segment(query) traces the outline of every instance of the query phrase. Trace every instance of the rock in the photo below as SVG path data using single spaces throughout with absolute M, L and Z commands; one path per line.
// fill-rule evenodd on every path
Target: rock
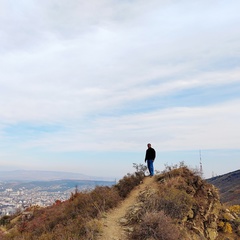
M 123 227 L 124 231 L 129 232 L 133 232 L 134 230 L 134 228 L 132 227 L 124 227 L 124 229 Z
M 216 230 L 216 228 L 209 228 L 206 230 L 208 237 L 208 239 L 211 240 L 215 240 L 217 238 L 218 234 Z
M 127 225 L 128 224 L 128 220 L 125 218 L 121 218 L 119 221 L 120 224 L 123 225 Z
M 186 216 L 190 219 L 194 218 L 194 213 L 192 209 L 188 212 L 188 216 Z

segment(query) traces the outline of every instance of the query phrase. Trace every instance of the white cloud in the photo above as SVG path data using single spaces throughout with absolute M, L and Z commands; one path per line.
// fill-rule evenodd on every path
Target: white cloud
M 10 139 L 16 141 L 12 143 L 27 149 L 34 147 L 57 151 L 102 150 L 115 150 L 128 151 L 132 149 L 139 149 L 148 141 L 155 141 L 162 149 L 221 148 L 237 148 L 239 114 L 235 110 L 239 108 L 239 96 L 231 88 L 239 88 L 240 77 L 239 60 L 239 40 L 240 34 L 239 1 L 224 2 L 161 1 L 74 1 L 68 2 L 56 0 L 36 2 L 26 0 L 25 2 L 1 1 L 0 20 L 1 31 L 0 36 L 1 53 L 0 58 L 0 127 L 1 139 L 10 143 Z M 7 136 L 7 127 L 22 124 L 60 126 L 60 130 L 36 135 L 31 141 L 23 136 Z M 213 89 L 231 89 L 221 98 Z M 199 101 L 204 94 L 205 89 L 210 97 L 213 92 L 215 99 L 203 99 L 203 104 Z M 190 92 L 192 97 L 180 100 L 179 95 Z M 195 97 L 200 89 L 202 92 L 199 98 Z M 192 102 L 186 102 L 189 98 Z
M 24 143 L 24 147 L 42 147 L 56 151 L 88 151 L 93 149 L 97 151 L 122 151 L 141 150 L 143 145 L 150 140 L 157 146 L 159 145 L 161 150 L 172 150 L 209 149 L 237 149 L 240 135 L 239 121 L 240 115 L 236 110 L 240 107 L 240 100 L 206 107 L 179 107 L 146 113 L 135 114 L 124 116 L 98 118 L 95 120 L 71 124 L 62 132 L 47 134 L 34 141 Z

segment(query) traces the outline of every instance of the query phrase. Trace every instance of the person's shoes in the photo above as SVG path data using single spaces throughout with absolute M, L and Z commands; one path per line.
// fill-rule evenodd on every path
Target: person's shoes
M 153 175 L 149 174 L 150 175 L 145 175 L 145 177 L 153 177 Z

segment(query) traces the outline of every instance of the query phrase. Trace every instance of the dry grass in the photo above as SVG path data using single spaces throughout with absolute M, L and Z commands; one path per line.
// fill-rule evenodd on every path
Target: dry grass
M 76 190 L 71 196 L 69 200 L 62 202 L 58 201 L 50 207 L 44 208 L 37 208 L 33 209 L 33 215 L 31 219 L 22 220 L 21 214 L 10 217 L 12 218 L 6 217 L 1 218 L 1 224 L 5 226 L 10 231 L 3 235 L 0 231 L 1 240 L 45 240 L 49 239 L 54 240 L 68 239 L 75 240 L 91 240 L 95 239 L 102 226 L 101 225 L 98 220 L 102 215 L 106 211 L 117 206 L 123 198 L 125 198 L 132 189 L 141 182 L 144 176 L 139 167 L 137 172 L 133 174 L 129 174 L 119 181 L 117 185 L 110 187 L 97 187 L 93 190 L 89 192 L 79 192 Z
M 172 223 L 172 219 L 169 217 L 165 215 L 163 211 L 159 211 L 161 212 L 148 212 L 143 215 L 141 223 L 137 225 L 131 237 L 131 239 L 136 240 L 140 240 L 138 239 L 145 240 L 149 239 L 164 240 L 175 240 L 179 239 L 180 233 L 180 232 L 176 226 Z

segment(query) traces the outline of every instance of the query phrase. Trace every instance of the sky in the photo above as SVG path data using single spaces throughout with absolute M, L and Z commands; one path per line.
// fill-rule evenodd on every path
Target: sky
M 221 1 L 160 0 L 90 0 L 86 1 L 78 0 L 65 1 L 61 0 L 0 0 L 0 170 L 24 169 L 74 172 L 94 176 L 114 178 L 123 176 L 134 171 L 133 163 L 144 164 L 145 152 L 149 141 L 158 154 L 154 164 L 155 170 L 162 171 L 167 166 L 178 164 L 183 161 L 190 168 L 198 168 L 201 159 L 205 178 L 238 170 L 240 166 L 240 64 L 240 1 L 236 0 Z

